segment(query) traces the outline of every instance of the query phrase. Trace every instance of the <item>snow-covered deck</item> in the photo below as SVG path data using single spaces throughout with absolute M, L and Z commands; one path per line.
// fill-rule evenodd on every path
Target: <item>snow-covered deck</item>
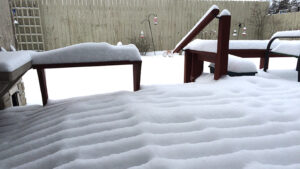
M 195 169 L 204 168 L 211 169 L 218 168 L 239 169 L 262 168 L 266 169 L 275 168 L 300 168 L 299 158 L 300 150 L 300 116 L 299 111 L 300 93 L 299 82 L 289 81 L 259 77 L 226 77 L 216 81 L 212 80 L 212 75 L 201 76 L 195 83 L 179 85 L 148 86 L 137 92 L 121 92 L 70 99 L 57 102 L 53 102 L 45 107 L 35 106 L 23 107 L 1 111 L 0 116 L 1 125 L 0 130 L 0 168 L 44 169 L 57 168 L 71 169 L 81 168 L 109 168 L 113 169 L 124 168 L 136 168 Z

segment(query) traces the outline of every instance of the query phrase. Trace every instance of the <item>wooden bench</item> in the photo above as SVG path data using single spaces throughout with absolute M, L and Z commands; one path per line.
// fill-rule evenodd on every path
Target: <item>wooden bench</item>
M 288 36 L 285 34 L 274 34 L 270 41 L 268 40 L 259 40 L 255 41 L 249 40 L 229 40 L 230 26 L 230 15 L 224 15 L 220 14 L 218 17 L 219 10 L 216 6 L 212 6 L 207 12 L 191 30 L 177 45 L 173 51 L 175 53 L 184 50 L 185 52 L 184 75 L 184 83 L 196 81 L 194 80 L 203 73 L 203 61 L 207 61 L 215 64 L 214 80 L 217 80 L 223 75 L 227 74 L 228 58 L 228 54 L 235 55 L 244 58 L 260 58 L 260 68 L 264 68 L 267 69 L 269 64 L 269 58 L 272 57 L 293 57 L 286 53 L 280 53 L 271 51 L 271 45 L 274 45 L 275 39 L 282 38 L 300 38 L 300 31 L 295 33 L 295 30 L 292 34 L 295 36 Z M 200 44 L 198 39 L 191 41 L 215 18 L 219 18 L 218 39 L 216 40 L 201 40 Z M 300 81 L 299 65 L 299 58 L 298 61 L 297 67 L 298 75 L 298 81 Z M 257 44 L 258 42 L 259 46 L 254 47 L 250 45 Z
M 113 46 L 106 43 L 85 43 L 51 51 L 43 52 L 39 52 L 32 56 L 33 60 L 32 67 L 37 70 L 42 97 L 43 105 L 47 104 L 48 99 L 48 95 L 46 79 L 45 69 L 58 68 L 83 67 L 98 66 L 124 65 L 133 65 L 133 87 L 134 91 L 140 90 L 140 82 L 142 61 L 138 49 L 133 45 L 128 45 L 118 47 L 119 46 Z M 104 54 L 111 56 L 111 58 L 103 57 Z M 116 55 L 124 55 L 122 56 L 114 56 Z M 95 51 L 89 51 L 93 49 Z
M 228 51 L 230 31 L 231 16 L 228 10 L 223 10 L 218 17 L 219 12 L 219 8 L 217 6 L 213 5 L 199 21 L 194 27 L 178 44 L 173 51 L 174 53 L 178 52 L 184 48 L 187 44 L 191 42 L 193 38 L 209 24 L 215 18 L 219 19 L 217 49 L 216 53 L 198 50 L 191 50 L 189 49 L 185 50 L 184 76 L 184 83 L 196 81 L 194 80 L 203 73 L 203 61 L 207 61 L 213 63 L 215 63 L 215 67 L 214 78 L 216 80 L 227 73 L 228 57 Z
M 286 50 L 289 46 L 293 44 L 288 44 L 285 42 L 280 43 L 278 46 L 272 49 L 271 50 L 271 45 L 276 41 L 274 40 L 279 39 L 283 38 L 288 39 L 300 38 L 300 30 L 295 30 L 297 31 L 285 31 L 277 32 L 272 36 L 270 41 L 269 42 L 267 47 L 265 56 L 264 61 L 264 71 L 268 71 L 267 70 L 269 66 L 269 59 L 270 57 L 274 57 L 274 55 L 281 57 L 294 57 L 298 58 L 296 69 L 297 72 L 298 70 L 298 82 L 300 82 L 300 42 L 296 42 L 299 44 L 294 47 L 293 49 L 289 50 Z M 282 50 L 283 48 L 283 52 Z

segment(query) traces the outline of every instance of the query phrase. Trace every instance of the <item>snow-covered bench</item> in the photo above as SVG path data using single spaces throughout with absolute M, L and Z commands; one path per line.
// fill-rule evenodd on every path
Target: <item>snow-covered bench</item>
M 184 75 L 184 81 L 185 83 L 193 81 L 202 74 L 203 70 L 203 61 L 207 61 L 215 64 L 214 79 L 216 80 L 227 73 L 228 57 L 228 51 L 230 30 L 231 16 L 230 12 L 227 10 L 223 10 L 219 15 L 219 8 L 214 4 L 196 24 L 186 36 L 178 43 L 173 51 L 174 53 L 178 52 L 191 42 L 193 38 L 209 24 L 213 19 L 217 18 L 219 19 L 218 36 L 218 40 L 214 52 L 210 52 L 199 50 L 194 50 L 186 49 L 185 52 Z
M 140 84 L 141 66 L 142 62 L 140 54 L 136 46 L 132 45 L 128 45 L 114 46 L 107 43 L 101 42 L 103 43 L 86 43 L 78 44 L 70 46 L 63 48 L 52 50 L 44 52 L 39 52 L 35 53 L 32 57 L 32 68 L 37 69 L 43 102 L 44 106 L 47 103 L 48 97 L 45 72 L 44 69 L 55 68 L 79 67 L 92 66 L 122 65 L 126 65 L 130 64 L 133 65 L 133 75 L 134 91 L 139 90 Z
M 264 70 L 268 70 L 269 61 L 269 57 L 295 57 L 299 58 L 300 52 L 300 41 L 278 40 L 278 38 L 300 38 L 300 31 L 284 31 L 275 33 L 270 40 L 229 40 L 229 52 L 227 53 L 234 55 L 245 58 L 261 58 L 260 64 L 260 68 L 264 68 Z M 195 39 L 183 48 L 183 50 L 188 50 L 215 53 L 217 53 L 217 46 L 218 40 L 209 40 Z M 297 71 L 299 71 L 299 60 L 298 58 Z M 298 73 L 298 82 L 300 79 L 300 73 Z
M 260 68 L 265 67 L 265 71 L 268 67 L 269 57 L 299 57 L 300 52 L 299 41 L 294 43 L 286 40 L 275 40 L 279 38 L 300 38 L 300 31 L 284 31 L 275 33 L 271 39 L 271 40 L 229 40 L 230 20 L 230 13 L 225 10 L 217 17 L 219 10 L 217 6 L 213 5 L 191 30 L 176 46 L 173 52 L 178 52 L 181 50 L 185 50 L 184 78 L 184 82 L 189 82 L 193 81 L 202 74 L 203 68 L 203 61 L 212 62 L 215 68 L 214 77 L 217 81 L 221 76 L 227 74 L 228 64 L 228 54 L 235 55 L 244 58 L 260 58 Z M 193 40 L 200 31 L 204 29 L 206 25 L 210 23 L 215 17 L 220 18 L 219 25 L 218 40 L 205 40 L 197 39 Z M 297 70 L 298 72 L 298 81 L 300 81 L 300 62 L 298 58 Z M 228 19 L 223 19 L 226 15 Z M 252 67 L 250 62 L 248 67 Z
M 270 41 L 268 44 L 266 51 L 264 66 L 264 71 L 267 71 L 269 64 L 269 58 L 273 56 L 271 55 L 278 55 L 282 57 L 294 57 L 298 58 L 296 69 L 298 72 L 298 82 L 300 82 L 300 42 L 299 40 L 295 41 L 283 41 L 281 42 L 273 48 L 272 47 L 275 42 L 276 44 L 276 40 L 282 38 L 290 39 L 290 38 L 294 39 L 295 38 L 300 38 L 300 30 L 293 30 L 291 31 L 283 31 L 277 32 L 272 36 Z

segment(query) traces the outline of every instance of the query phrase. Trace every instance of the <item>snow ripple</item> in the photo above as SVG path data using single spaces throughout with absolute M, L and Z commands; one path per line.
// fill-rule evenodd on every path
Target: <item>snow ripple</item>
M 45 107 L 29 107 L 17 108 L 0 111 L 0 168 L 31 169 L 48 169 L 105 168 L 121 169 L 126 168 L 135 169 L 139 168 L 180 169 L 186 168 L 191 169 L 208 168 L 221 169 L 276 169 L 280 168 L 295 169 L 300 167 L 300 114 L 299 101 L 300 91 L 299 84 L 255 77 L 240 77 L 238 78 L 226 78 L 208 83 L 199 81 L 195 83 L 180 85 L 146 87 L 138 92 L 122 92 L 71 99 L 49 104 Z

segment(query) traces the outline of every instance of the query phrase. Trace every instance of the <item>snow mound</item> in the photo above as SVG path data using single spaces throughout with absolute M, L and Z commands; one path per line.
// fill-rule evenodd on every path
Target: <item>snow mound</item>
M 274 34 L 273 35 L 271 38 L 271 39 L 275 37 L 296 37 L 294 36 L 299 37 L 300 37 L 300 30 L 292 30 L 290 31 L 281 31 L 277 32 Z
M 15 70 L 29 62 L 31 62 L 31 55 L 35 52 L 31 51 L 17 51 L 13 52 L 0 52 L 0 72 L 11 72 Z
M 269 40 L 230 40 L 229 43 L 229 49 L 266 49 L 268 44 Z M 209 40 L 195 39 L 187 45 L 184 49 L 184 50 L 188 50 L 204 51 L 208 52 L 217 53 L 217 40 Z M 279 44 L 284 41 L 275 40 L 272 44 L 271 47 L 272 48 L 276 47 Z
M 253 72 L 257 72 L 257 70 L 256 65 L 252 62 L 246 59 L 238 57 L 233 55 L 229 55 L 228 60 L 228 71 L 238 73 L 244 73 Z M 212 63 L 209 65 L 213 67 L 216 65 L 213 63 Z
M 272 52 L 284 54 L 290 55 L 298 57 L 300 56 L 300 41 L 286 41 L 284 42 L 283 42 L 278 45 L 273 49 L 272 48 Z
M 24 169 L 73 169 L 92 168 L 121 169 L 125 168 L 136 169 L 162 168 L 167 169 L 205 169 L 220 169 L 281 168 L 295 169 L 299 167 L 300 141 L 300 88 L 299 83 L 258 77 L 225 77 L 218 81 L 213 81 L 213 75 L 207 76 L 203 75 L 194 83 L 181 85 L 149 86 L 138 92 L 122 92 L 71 99 L 52 103 L 45 107 L 22 107 L 0 111 L 0 168 L 7 169 L 13 168 Z
M 1 49 L 0 52 L 7 52 L 7 50 L 3 47 L 0 48 Z
M 58 49 L 56 49 L 44 52 L 39 52 L 32 56 L 33 60 L 32 59 L 33 65 L 46 64 L 54 64 L 75 63 L 87 63 L 94 62 L 117 61 L 140 61 L 141 57 L 138 50 L 134 44 L 126 45 L 116 46 L 103 42 L 100 43 L 85 43 L 77 44 Z
M 223 10 L 222 11 L 218 16 L 220 17 L 223 16 L 231 16 L 231 12 L 230 14 L 229 10 L 225 9 Z

